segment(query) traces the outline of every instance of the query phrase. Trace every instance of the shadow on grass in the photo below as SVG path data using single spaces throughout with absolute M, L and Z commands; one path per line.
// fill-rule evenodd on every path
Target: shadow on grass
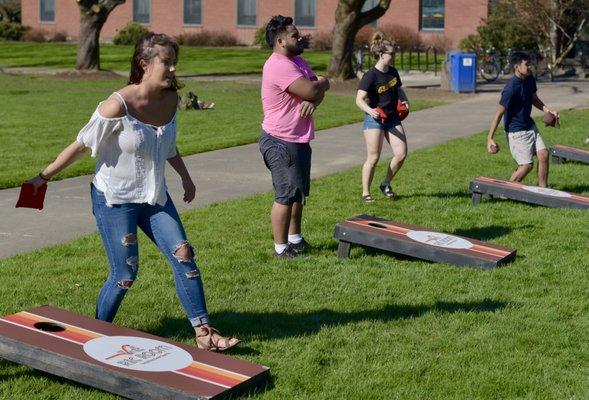
M 557 189 L 559 190 L 572 193 L 580 193 L 589 192 L 589 185 L 578 185 L 576 186 L 562 186 L 564 187 Z
M 407 198 L 408 199 L 419 197 L 433 197 L 445 199 L 446 198 L 466 198 L 471 199 L 471 193 L 460 190 L 462 191 L 448 192 L 424 193 L 418 193 L 406 195 L 401 195 L 403 194 L 396 195 L 395 200 L 399 200 Z
M 385 322 L 417 318 L 425 314 L 434 312 L 451 314 L 463 312 L 495 312 L 509 306 L 508 302 L 494 300 L 486 298 L 480 301 L 464 302 L 439 302 L 429 305 L 388 305 L 380 309 L 349 312 L 342 312 L 324 309 L 304 313 L 270 312 L 247 312 L 225 311 L 216 312 L 212 316 L 214 326 L 219 328 L 226 333 L 239 332 L 240 339 L 247 341 L 251 337 L 263 340 L 269 340 L 317 334 L 321 329 L 368 321 L 376 321 Z M 193 338 L 193 330 L 187 329 L 185 319 L 175 318 L 165 318 L 160 321 L 160 325 L 154 328 L 151 333 L 161 336 L 176 336 L 184 339 Z M 242 352 L 247 353 L 248 349 L 243 347 Z M 235 354 L 239 354 L 237 348 Z
M 507 235 L 513 231 L 512 227 L 492 225 L 485 227 L 477 227 L 465 229 L 459 229 L 455 230 L 452 234 L 462 236 L 479 240 L 483 241 L 487 241 L 496 238 Z M 531 225 L 521 226 L 515 229 L 531 228 L 534 227 Z
M 213 315 L 215 326 L 220 328 L 227 333 L 239 332 L 240 338 L 246 341 L 251 337 L 264 340 L 269 340 L 317 334 L 321 329 L 367 321 L 380 321 L 384 322 L 417 318 L 428 313 L 436 312 L 445 314 L 479 312 L 495 312 L 506 307 L 510 303 L 486 298 L 480 301 L 464 302 L 439 302 L 429 305 L 388 305 L 382 308 L 364 311 L 341 312 L 325 309 L 304 313 L 268 312 L 246 312 L 224 311 L 218 312 Z M 19 379 L 33 379 L 46 378 L 58 383 L 66 383 L 80 389 L 95 390 L 82 384 L 32 369 L 9 368 L 18 364 L 0 359 L 0 381 Z M 194 331 L 186 325 L 186 318 L 165 318 L 160 321 L 160 325 L 150 331 L 154 334 L 165 337 L 174 336 L 189 340 L 194 337 Z M 240 346 L 231 350 L 230 354 L 237 355 L 250 355 L 258 351 L 245 346 Z M 246 391 L 246 396 L 272 389 L 275 385 L 272 375 L 266 386 L 262 388 Z

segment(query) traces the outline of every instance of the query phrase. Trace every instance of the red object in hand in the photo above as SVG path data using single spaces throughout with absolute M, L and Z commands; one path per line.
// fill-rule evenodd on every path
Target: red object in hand
M 381 121 L 381 123 L 385 123 L 388 118 L 388 116 L 384 110 L 379 106 L 378 105 L 375 109 L 379 115 L 379 117 Z
M 38 188 L 36 193 L 34 193 L 34 184 L 24 183 L 21 187 L 19 198 L 16 205 L 16 208 L 23 207 L 30 208 L 34 208 L 39 210 L 43 210 L 43 204 L 47 187 L 46 183 L 42 185 Z
M 407 105 L 399 100 L 397 104 L 397 113 L 398 111 L 399 118 L 401 121 L 405 119 L 408 116 L 409 112 Z

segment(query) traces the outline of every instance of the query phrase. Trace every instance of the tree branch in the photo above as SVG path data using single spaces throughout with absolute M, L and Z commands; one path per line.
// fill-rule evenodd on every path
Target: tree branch
M 391 0 L 380 0 L 377 6 L 371 9 L 366 11 L 359 14 L 358 21 L 359 26 L 361 27 L 379 18 L 385 14 L 388 9 L 390 5 Z
M 117 6 L 125 3 L 127 0 L 76 0 L 79 6 L 83 12 L 88 13 L 97 14 L 104 13 L 108 14 Z
M 567 47 L 564 51 L 562 51 L 558 58 L 555 61 L 554 65 L 559 65 L 560 63 L 573 47 L 577 41 L 580 34 L 586 21 L 586 18 L 583 18 L 583 19 L 575 32 L 575 33 L 571 39 Z

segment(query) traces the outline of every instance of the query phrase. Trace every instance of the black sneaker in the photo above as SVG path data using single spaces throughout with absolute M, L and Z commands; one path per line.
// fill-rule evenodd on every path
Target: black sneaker
M 392 198 L 395 197 L 395 194 L 390 185 L 391 184 L 387 184 L 386 181 L 382 181 L 379 187 L 381 189 L 380 190 L 384 196 L 388 198 Z
M 295 252 L 298 254 L 303 253 L 309 246 L 305 239 L 303 238 L 301 242 L 295 244 L 295 243 L 288 242 L 290 248 Z
M 290 259 L 295 258 L 300 254 L 294 250 L 291 246 L 290 244 L 280 253 L 274 252 L 274 257 L 285 259 Z

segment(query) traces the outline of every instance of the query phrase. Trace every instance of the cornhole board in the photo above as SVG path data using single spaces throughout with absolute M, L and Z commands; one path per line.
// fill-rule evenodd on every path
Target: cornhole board
M 0 318 L 0 357 L 24 365 L 132 399 L 211 399 L 226 398 L 256 387 L 264 386 L 269 376 L 269 368 L 175 342 L 153 335 L 82 316 L 52 306 L 42 306 Z
M 553 189 L 534 186 L 528 186 L 517 182 L 513 182 L 487 177 L 479 177 L 470 182 L 470 190 L 472 193 L 472 204 L 479 204 L 484 193 L 493 197 L 501 197 L 518 201 L 534 204 L 553 207 L 587 209 L 589 208 L 589 196 L 561 191 Z
M 356 244 L 436 262 L 475 267 L 492 268 L 512 261 L 516 255 L 516 250 L 502 246 L 487 243 L 469 238 L 432 231 L 426 228 L 366 215 L 360 215 L 335 225 L 334 237 L 339 240 L 338 253 L 339 258 L 347 258 L 350 253 L 351 245 Z
M 563 145 L 555 145 L 550 147 L 549 151 L 552 157 L 552 163 L 562 163 L 568 160 L 589 164 L 589 150 L 571 147 Z

